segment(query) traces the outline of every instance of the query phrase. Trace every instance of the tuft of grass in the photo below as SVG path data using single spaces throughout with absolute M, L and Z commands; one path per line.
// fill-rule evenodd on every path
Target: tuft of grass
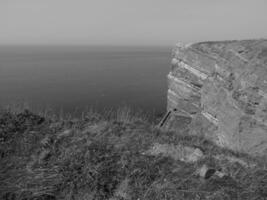
M 134 110 L 130 107 L 126 106 L 123 106 L 116 109 L 109 109 L 104 111 L 102 115 L 104 116 L 104 119 L 111 121 L 115 121 L 128 124 L 133 123 L 139 121 L 148 122 L 149 120 L 149 115 L 144 113 L 142 110 Z

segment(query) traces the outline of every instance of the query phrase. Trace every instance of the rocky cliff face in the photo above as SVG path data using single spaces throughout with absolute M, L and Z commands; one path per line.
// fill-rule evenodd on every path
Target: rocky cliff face
M 168 94 L 168 110 L 172 110 L 176 109 L 175 115 L 187 119 L 191 134 L 202 134 L 214 141 L 219 145 L 239 151 L 247 152 L 251 154 L 262 154 L 267 153 L 267 40 L 246 40 L 242 41 L 206 42 L 187 45 L 177 45 L 173 52 L 172 68 L 168 76 L 169 85 Z

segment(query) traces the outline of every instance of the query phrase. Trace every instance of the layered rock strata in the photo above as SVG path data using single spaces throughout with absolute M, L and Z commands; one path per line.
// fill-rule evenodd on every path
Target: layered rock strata
M 221 146 L 230 148 L 234 150 L 256 154 L 262 154 L 267 153 L 267 40 L 244 40 L 240 41 L 206 42 L 187 45 L 177 45 L 173 52 L 172 68 L 168 76 L 168 103 L 167 107 L 168 111 L 176 110 L 176 115 L 182 116 L 191 119 L 189 126 L 193 134 L 202 134 L 211 139 Z

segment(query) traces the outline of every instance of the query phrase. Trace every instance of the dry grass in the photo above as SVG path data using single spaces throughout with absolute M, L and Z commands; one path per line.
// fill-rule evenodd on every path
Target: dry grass
M 53 119 L 41 117 L 28 111 L 18 112 L 2 111 L 0 115 L 0 137 L 1 143 L 0 152 L 1 156 L 0 179 L 0 195 L 1 199 L 86 199 L 146 199 L 150 200 L 167 199 L 267 199 L 267 179 L 266 160 L 250 157 L 246 155 L 220 148 L 203 138 L 195 136 L 190 136 L 184 132 L 174 132 L 162 131 L 150 124 L 142 114 L 134 112 L 128 108 L 122 108 L 116 111 L 107 112 L 104 116 L 90 110 L 82 115 L 82 119 L 76 120 L 57 117 Z M 154 143 L 167 144 L 178 144 L 198 147 L 207 155 L 204 159 L 196 163 L 186 163 L 164 156 L 152 156 L 144 154 Z M 217 169 L 221 168 L 229 174 L 225 178 L 219 179 L 215 177 L 204 180 L 195 173 L 204 163 Z M 243 160 L 257 162 L 257 166 L 253 168 L 247 168 L 236 162 L 232 163 L 225 160 L 218 162 L 213 156 L 215 155 L 235 156 Z

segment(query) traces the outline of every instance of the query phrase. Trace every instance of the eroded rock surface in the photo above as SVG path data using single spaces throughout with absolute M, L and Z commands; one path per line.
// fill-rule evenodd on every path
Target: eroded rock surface
M 202 134 L 211 139 L 220 145 L 235 150 L 245 152 L 252 154 L 263 154 L 267 153 L 267 40 L 260 40 L 227 41 L 219 42 L 206 42 L 187 45 L 177 45 L 173 52 L 172 68 L 168 76 L 169 83 L 168 98 L 168 110 L 176 109 L 185 116 L 192 119 L 190 125 L 191 133 L 198 134 Z
M 162 144 L 156 143 L 144 154 L 148 155 L 152 155 L 155 156 L 162 155 L 166 157 L 169 157 L 177 161 L 178 160 L 189 163 L 193 163 L 199 161 L 199 160 L 204 158 L 204 153 L 198 148 L 189 147 L 189 146 L 180 145 Z

